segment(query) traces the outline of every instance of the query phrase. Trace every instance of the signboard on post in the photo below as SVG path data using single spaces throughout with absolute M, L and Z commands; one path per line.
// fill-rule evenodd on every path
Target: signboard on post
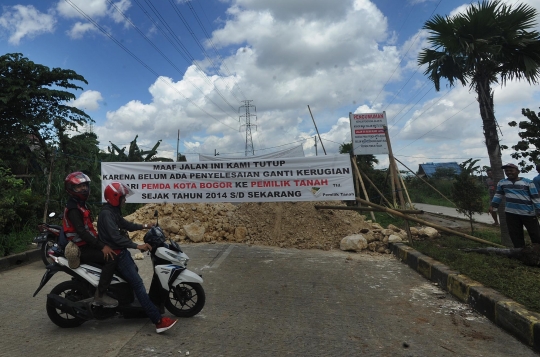
M 200 203 L 223 202 L 267 202 L 355 200 L 355 194 L 350 160 L 348 155 L 289 158 L 280 158 L 273 160 L 250 159 L 221 162 L 102 162 L 101 170 L 102 176 L 102 191 L 112 181 L 122 182 L 131 188 L 134 194 L 128 198 L 128 203 Z
M 386 112 L 380 113 L 349 113 L 352 138 L 353 153 L 354 155 L 385 154 L 389 154 L 384 128 L 387 125 Z

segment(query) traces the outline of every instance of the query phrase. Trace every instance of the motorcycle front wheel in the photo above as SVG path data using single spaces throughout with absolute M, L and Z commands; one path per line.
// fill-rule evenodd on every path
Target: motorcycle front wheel
M 51 259 L 47 253 L 48 250 L 53 247 L 56 242 L 57 241 L 49 238 L 48 237 L 47 241 L 43 242 L 41 248 L 41 254 L 42 260 L 45 265 L 46 266 L 53 263 L 54 262 L 52 258 Z
M 200 284 L 196 283 L 185 282 L 170 288 L 169 293 L 165 302 L 165 306 L 173 315 L 180 317 L 192 317 L 199 313 L 203 309 L 205 302 L 205 293 L 203 288 Z
M 53 288 L 50 293 L 60 296 L 68 300 L 75 302 L 87 299 L 91 297 L 88 291 L 81 283 L 74 281 L 65 281 Z M 46 306 L 46 310 L 50 320 L 58 326 L 64 328 L 70 328 L 77 327 L 83 324 L 85 320 L 64 312 L 55 308 L 54 306 L 47 304 Z

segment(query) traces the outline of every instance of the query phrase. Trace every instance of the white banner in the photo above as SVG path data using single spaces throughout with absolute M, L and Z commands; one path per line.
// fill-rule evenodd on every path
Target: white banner
M 128 198 L 129 203 L 154 203 L 251 202 L 306 201 L 354 200 L 354 186 L 349 155 L 336 155 L 295 158 L 281 158 L 273 160 L 251 160 L 218 162 L 101 162 L 102 190 L 112 181 L 123 182 L 135 192 Z
M 385 134 L 383 126 L 387 126 L 387 121 L 385 112 L 380 113 L 356 113 L 358 114 L 349 113 L 350 123 L 352 136 L 353 152 L 354 155 L 383 154 L 388 154 L 389 152 Z

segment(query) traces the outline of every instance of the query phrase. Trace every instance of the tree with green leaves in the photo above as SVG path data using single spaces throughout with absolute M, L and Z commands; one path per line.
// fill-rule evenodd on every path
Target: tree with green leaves
M 121 149 L 116 145 L 110 141 L 111 146 L 107 148 L 109 153 L 106 156 L 106 161 L 113 162 L 154 162 L 161 161 L 170 162 L 174 160 L 167 158 L 161 157 L 157 157 L 157 149 L 161 143 L 162 140 L 158 140 L 158 141 L 151 150 L 144 151 L 140 149 L 137 143 L 138 134 L 133 141 L 131 141 L 127 155 L 125 152 L 126 148 L 125 147 Z
M 456 172 L 455 168 L 449 167 L 437 167 L 435 171 L 431 176 L 432 179 L 439 179 L 448 180 L 453 179 L 456 174 Z
M 517 162 L 521 169 L 520 172 L 528 172 L 534 169 L 535 165 L 540 162 L 540 119 L 535 112 L 528 109 L 522 109 L 522 113 L 528 120 L 521 121 L 518 125 L 514 120 L 508 124 L 512 127 L 518 126 L 521 130 L 518 134 L 521 139 L 517 144 L 511 147 L 516 151 L 510 155 L 515 159 L 522 161 Z
M 68 104 L 76 98 L 72 91 L 83 89 L 74 82 L 88 83 L 85 78 L 74 71 L 58 68 L 50 68 L 33 62 L 19 53 L 13 53 L 0 56 L 0 157 L 10 164 L 16 165 L 22 161 L 28 161 L 35 160 L 38 155 L 46 163 L 50 162 L 52 147 L 59 143 L 64 131 L 75 130 L 93 120 L 83 111 Z M 32 150 L 19 150 L 25 148 L 32 147 Z M 14 158 L 15 162 L 10 162 L 10 158 Z
M 540 77 L 540 34 L 535 29 L 537 12 L 532 6 L 525 4 L 508 5 L 498 0 L 487 0 L 469 5 L 463 13 L 445 17 L 436 15 L 425 23 L 423 28 L 429 31 L 428 41 L 432 48 L 423 48 L 418 57 L 418 65 L 428 65 L 424 73 L 435 85 L 436 91 L 440 90 L 440 81 L 445 78 L 452 87 L 457 82 L 468 86 L 476 92 L 479 105 L 486 145 L 495 181 L 505 178 L 502 170 L 501 147 L 498 135 L 494 107 L 492 85 L 499 83 L 503 86 L 509 80 L 525 80 L 532 84 L 537 84 Z M 502 207 L 499 211 L 501 226 L 501 236 L 503 244 L 510 246 L 511 242 L 506 229 L 506 222 Z
M 479 166 L 475 166 L 479 160 L 469 159 L 460 164 L 461 172 L 459 175 L 455 175 L 455 180 L 452 187 L 452 200 L 456 205 L 456 210 L 468 217 L 472 235 L 474 232 L 473 215 L 482 213 L 484 211 L 483 200 L 483 189 L 479 184 L 477 177 L 474 175 L 480 171 Z
M 358 166 L 359 170 L 365 173 L 373 170 L 375 165 L 379 163 L 378 159 L 373 155 L 356 155 L 356 162 Z M 351 153 L 353 149 L 352 146 L 352 142 L 348 143 L 344 143 L 340 144 L 339 149 L 339 154 L 347 154 Z

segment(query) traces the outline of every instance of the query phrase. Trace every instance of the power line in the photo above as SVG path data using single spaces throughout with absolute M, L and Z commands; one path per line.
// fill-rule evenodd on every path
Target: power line
M 141 36 L 163 57 L 169 64 L 181 74 L 184 72 L 178 68 L 157 46 L 154 42 L 147 37 L 119 8 L 110 0 L 106 1 L 128 22 L 139 34 Z M 195 86 L 188 78 L 188 80 L 192 85 L 200 91 L 203 96 L 223 112 L 228 115 L 220 106 L 211 99 L 205 95 L 203 91 L 199 87 Z M 215 88 L 217 93 L 219 94 L 226 103 L 230 105 L 220 92 Z M 229 115 L 233 119 L 233 118 Z
M 380 91 L 376 97 L 373 101 L 373 102 L 377 102 L 376 101 L 397 70 L 408 53 L 418 38 L 420 33 L 421 32 L 418 32 L 411 43 L 409 47 L 392 73 L 386 82 L 383 86 Z M 439 0 L 439 1 L 433 10 L 429 17 L 430 18 L 431 18 L 438 7 L 442 1 L 443 0 Z
M 192 5 L 191 6 L 191 1 L 186 2 L 197 22 L 202 30 L 215 53 L 219 61 L 225 70 L 225 74 L 228 76 L 232 76 L 236 85 L 236 87 L 244 99 L 246 98 L 234 76 L 232 74 L 225 62 L 224 62 L 210 36 L 206 30 L 196 11 Z M 226 86 L 234 97 L 240 102 L 241 101 L 228 86 L 226 82 Z M 219 70 L 217 67 L 218 72 L 219 74 Z
M 434 130 L 441 125 L 461 112 L 473 104 L 474 104 L 474 101 L 473 101 L 463 108 L 457 112 L 440 123 L 413 141 L 407 145 L 403 147 L 398 148 L 401 149 L 403 149 L 411 145 L 429 133 Z
M 162 81 L 189 102 L 196 107 L 213 119 L 218 122 L 225 126 L 237 131 L 236 129 L 226 124 L 213 116 L 205 110 L 198 105 L 192 100 L 183 95 L 178 89 L 168 82 L 166 81 L 154 70 L 138 57 L 113 36 L 94 20 L 82 10 L 69 0 L 63 0 L 66 2 L 90 22 L 99 30 L 121 48 L 150 72 L 155 75 L 158 79 Z

